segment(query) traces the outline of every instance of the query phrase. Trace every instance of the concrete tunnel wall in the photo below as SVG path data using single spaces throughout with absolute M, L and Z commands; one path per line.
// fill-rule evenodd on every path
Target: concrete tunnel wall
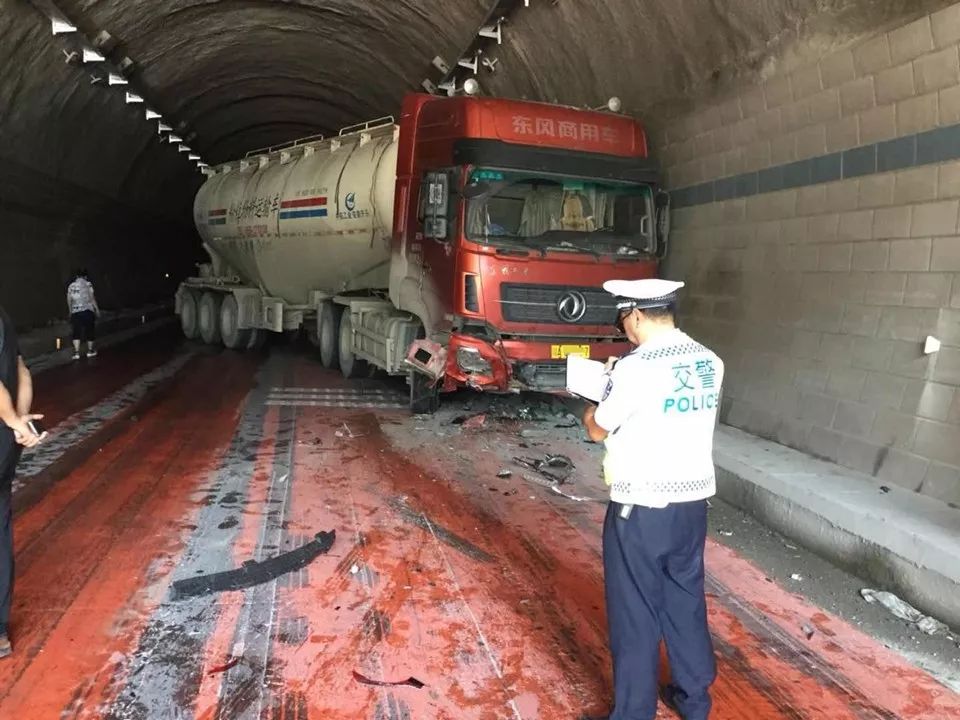
M 602 3 L 534 0 L 509 17 L 502 45 L 491 48 L 498 69 L 480 72 L 481 85 L 488 94 L 596 107 L 618 94 L 626 112 L 644 119 L 677 201 L 674 240 L 666 271 L 690 283 L 683 321 L 730 360 L 726 422 L 945 500 L 960 500 L 958 361 L 953 257 L 957 252 L 957 167 L 937 153 L 950 146 L 950 136 L 921 134 L 957 122 L 956 9 L 949 0 L 611 0 Z M 91 66 L 64 63 L 77 38 L 51 35 L 49 20 L 38 8 L 56 7 L 90 36 L 107 29 L 136 64 L 136 89 L 211 163 L 236 158 L 248 150 L 396 112 L 402 94 L 418 88 L 436 54 L 452 62 L 473 38 L 491 0 L 271 2 L 130 2 L 126 0 L 0 0 L 0 300 L 25 327 L 63 315 L 63 286 L 75 264 L 89 264 L 105 304 L 125 305 L 168 296 L 199 255 L 189 209 L 201 178 L 143 117 L 143 105 L 125 105 L 121 89 L 90 83 Z M 928 331 L 946 341 L 942 353 L 924 358 L 918 349 Z
M 948 502 L 960 503 L 960 233 L 957 216 L 960 205 L 960 3 L 767 78 L 675 119 L 658 142 L 677 206 L 667 274 L 689 282 L 683 317 L 690 330 L 717 348 L 729 365 L 723 419 L 726 423 Z M 944 342 L 939 353 L 924 355 L 924 339 L 930 334 Z

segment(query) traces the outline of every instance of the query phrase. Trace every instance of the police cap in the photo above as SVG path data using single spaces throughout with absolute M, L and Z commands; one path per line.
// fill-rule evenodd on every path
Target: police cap
M 642 279 L 638 280 L 612 280 L 605 282 L 603 286 L 606 291 L 617 297 L 617 309 L 622 310 L 630 308 L 645 309 L 670 306 L 677 302 L 677 292 L 683 287 L 685 283 L 658 279 Z

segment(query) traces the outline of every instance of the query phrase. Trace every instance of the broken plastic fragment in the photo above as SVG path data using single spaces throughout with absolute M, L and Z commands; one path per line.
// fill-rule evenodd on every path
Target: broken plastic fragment
M 861 596 L 869 603 L 878 603 L 891 612 L 894 616 L 913 624 L 924 633 L 930 635 L 949 631 L 948 627 L 943 623 L 923 613 L 893 594 L 885 591 L 879 591 L 869 588 L 865 588 L 860 591 Z
M 405 680 L 399 681 L 391 681 L 373 680 L 353 670 L 353 679 L 362 684 L 381 687 L 402 686 L 407 685 L 419 689 L 423 688 L 425 684 L 416 678 L 411 676 Z

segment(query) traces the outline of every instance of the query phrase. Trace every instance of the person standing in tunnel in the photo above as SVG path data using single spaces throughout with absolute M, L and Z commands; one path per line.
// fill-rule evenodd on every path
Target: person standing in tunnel
M 32 377 L 20 354 L 15 329 L 8 315 L 0 307 L 0 658 L 10 655 L 12 648 L 8 635 L 8 623 L 12 599 L 14 572 L 12 502 L 12 486 L 15 469 L 23 447 L 34 447 L 43 439 L 34 432 L 30 423 L 43 417 L 30 414 L 33 397 Z
M 100 313 L 93 286 L 88 277 L 87 269 L 80 269 L 75 274 L 74 279 L 68 287 L 67 294 L 67 302 L 70 314 L 72 327 L 73 359 L 80 360 L 80 354 L 81 342 L 85 341 L 87 345 L 86 357 L 91 358 L 96 357 L 97 353 L 95 346 L 95 332 L 96 320 Z
M 662 689 L 662 698 L 686 720 L 707 720 L 711 707 L 709 689 L 716 677 L 716 662 L 708 628 L 704 580 L 704 552 L 707 527 L 707 499 L 716 493 L 712 450 L 724 368 L 720 357 L 675 327 L 675 305 L 682 283 L 653 280 L 609 281 L 603 287 L 617 297 L 618 327 L 636 348 L 630 354 L 608 364 L 609 380 L 600 404 L 588 406 L 582 420 L 591 440 L 605 442 L 604 475 L 611 492 L 603 532 L 603 560 L 610 643 L 614 669 L 614 708 L 609 720 L 653 720 L 657 713 L 660 642 L 666 643 L 672 678 L 670 685 Z

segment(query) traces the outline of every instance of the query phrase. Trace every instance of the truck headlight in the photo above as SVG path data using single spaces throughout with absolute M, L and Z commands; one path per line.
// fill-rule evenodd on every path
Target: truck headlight
M 489 374 L 492 369 L 490 363 L 481 356 L 478 349 L 466 347 L 460 347 L 457 351 L 457 362 L 460 369 L 464 372 L 482 374 Z

